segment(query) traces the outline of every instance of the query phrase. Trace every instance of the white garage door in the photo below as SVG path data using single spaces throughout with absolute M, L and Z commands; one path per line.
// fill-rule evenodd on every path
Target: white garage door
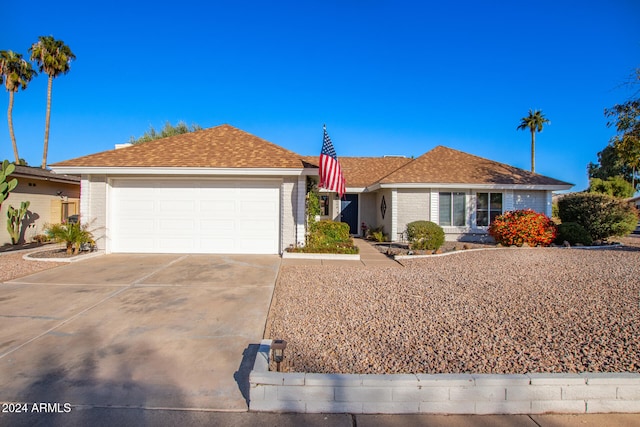
M 137 253 L 235 253 L 274 254 L 279 253 L 279 184 L 274 181 L 257 181 L 173 180 L 161 181 L 140 179 L 136 180 L 119 179 L 113 181 L 109 200 L 111 251 Z

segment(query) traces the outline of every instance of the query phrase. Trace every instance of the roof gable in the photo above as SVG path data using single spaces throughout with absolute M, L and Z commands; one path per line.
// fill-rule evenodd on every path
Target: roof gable
M 50 166 L 57 167 L 180 167 L 215 168 L 303 168 L 302 157 L 291 151 L 227 124 L 219 126 L 138 144 L 125 148 L 106 151 L 56 163 Z
M 466 184 L 530 185 L 559 185 L 566 186 L 571 184 L 521 169 L 505 164 L 442 146 L 438 146 L 379 180 L 381 184 L 419 183 Z
M 387 175 L 411 161 L 410 158 L 393 156 L 394 157 L 339 157 L 340 164 L 347 186 L 352 187 L 367 187 L 374 184 Z M 304 159 L 316 168 L 318 164 L 319 156 L 305 156 Z

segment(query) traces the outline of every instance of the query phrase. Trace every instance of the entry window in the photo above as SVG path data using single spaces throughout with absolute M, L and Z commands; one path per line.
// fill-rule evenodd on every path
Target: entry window
M 466 222 L 466 200 L 464 192 L 439 192 L 439 225 L 444 226 L 465 226 Z
M 320 215 L 324 216 L 328 216 L 329 214 L 329 197 L 325 195 L 321 195 L 320 198 Z
M 502 193 L 477 193 L 476 198 L 476 226 L 487 226 L 498 216 L 502 214 L 503 201 L 503 197 Z

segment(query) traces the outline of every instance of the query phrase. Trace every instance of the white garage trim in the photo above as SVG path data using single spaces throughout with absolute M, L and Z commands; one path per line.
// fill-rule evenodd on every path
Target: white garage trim
M 110 178 L 109 183 L 107 218 L 109 240 L 107 246 L 107 252 L 142 253 L 245 253 L 278 254 L 280 246 L 280 191 L 281 179 L 219 179 L 185 178 L 163 179 L 141 178 Z

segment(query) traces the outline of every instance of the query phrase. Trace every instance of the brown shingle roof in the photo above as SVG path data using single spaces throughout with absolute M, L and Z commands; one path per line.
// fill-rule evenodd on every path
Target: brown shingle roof
M 339 157 L 339 161 L 348 187 L 367 187 L 377 182 L 385 176 L 411 161 L 411 159 L 403 157 Z M 317 168 L 319 156 L 305 156 L 304 160 Z
M 441 183 L 446 184 L 455 183 L 478 184 L 529 185 L 573 185 L 568 183 L 520 169 L 512 166 L 487 159 L 442 146 L 438 146 L 395 171 L 380 180 L 380 184 L 421 183 Z
M 47 181 L 53 181 L 66 182 L 78 184 L 80 183 L 80 178 L 76 176 L 57 174 L 49 170 L 43 169 L 39 167 L 35 167 L 16 165 L 15 170 L 11 175 L 11 177 L 21 178 L 20 177 L 39 179 Z
M 301 156 L 293 152 L 229 125 L 224 124 L 216 127 L 138 144 L 125 148 L 97 153 L 52 164 L 56 167 L 187 167 L 238 168 L 304 168 Z

